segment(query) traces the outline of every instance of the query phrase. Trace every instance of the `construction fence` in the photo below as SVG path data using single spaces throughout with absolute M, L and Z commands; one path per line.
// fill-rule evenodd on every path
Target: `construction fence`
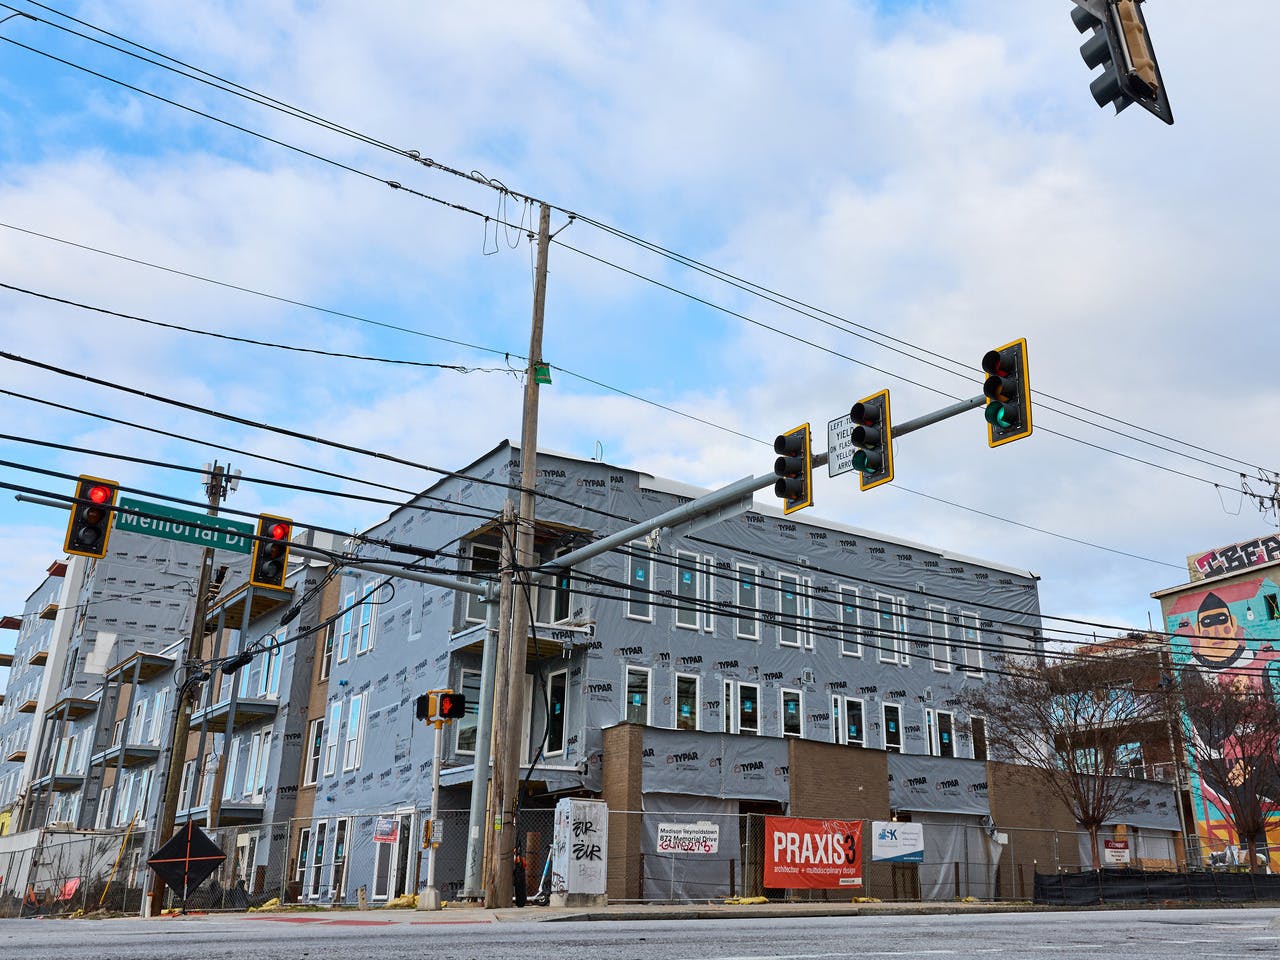
M 148 871 L 145 862 L 149 847 L 147 833 L 127 827 L 114 830 L 91 832 L 46 828 L 0 837 L 0 917 L 62 916 L 100 911 L 139 913 Z

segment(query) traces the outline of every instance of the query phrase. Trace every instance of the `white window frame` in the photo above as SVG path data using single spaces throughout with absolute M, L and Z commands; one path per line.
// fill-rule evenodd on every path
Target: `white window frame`
M 341 663 L 347 662 L 351 654 L 351 647 L 352 627 L 356 614 L 356 591 L 352 589 L 346 593 L 342 606 L 343 612 L 339 620 L 338 640 L 335 646 L 336 662 Z
M 623 705 L 622 718 L 624 722 L 637 722 L 630 718 L 631 709 L 630 696 L 630 680 L 633 674 L 638 675 L 643 674 L 645 679 L 645 714 L 644 725 L 652 726 L 653 693 L 652 688 L 652 668 L 633 665 L 624 665 L 623 682 Z
M 780 713 L 779 718 L 780 724 L 779 728 L 781 736 L 785 738 L 804 738 L 804 715 L 803 694 L 801 690 L 790 688 L 781 688 L 780 693 Z M 796 705 L 796 717 L 799 728 L 796 732 L 787 732 L 787 708 L 788 700 L 793 698 Z
M 724 680 L 722 686 L 722 715 L 721 732 L 731 734 L 736 732 L 736 701 L 735 694 L 736 682 L 731 680 Z
M 328 679 L 331 671 L 333 658 L 335 654 L 338 622 L 334 621 L 329 623 L 325 631 L 324 641 L 321 647 L 322 653 L 319 666 L 318 680 L 322 682 Z
M 902 666 L 909 666 L 909 656 L 907 652 L 908 641 L 905 619 L 906 597 L 876 592 L 875 597 L 875 613 L 876 625 L 875 630 L 879 643 L 879 661 L 883 663 L 898 664 Z M 888 601 L 890 625 L 886 628 L 883 623 L 884 617 L 883 601 Z M 886 636 L 884 630 L 889 630 Z
M 467 701 L 467 715 L 462 719 L 467 722 L 460 721 L 455 724 L 454 743 L 454 750 L 457 755 L 474 756 L 475 750 L 474 746 L 468 748 L 461 746 L 461 736 L 465 728 L 477 736 L 479 709 L 478 697 L 474 701 L 469 695 Z M 474 688 L 480 687 L 481 671 L 467 668 L 460 670 L 459 679 L 459 690 L 465 693 L 468 688 L 467 679 L 470 675 L 475 678 Z
M 255 793 L 258 770 L 262 748 L 262 736 L 259 732 L 251 735 L 248 761 L 246 765 L 244 782 L 242 789 L 242 796 L 248 797 Z
M 567 723 L 569 694 L 569 678 L 567 668 L 551 672 L 547 678 L 547 714 L 544 720 L 546 727 L 546 745 L 543 756 L 552 757 L 565 754 L 568 735 Z M 563 687 L 563 699 L 561 704 L 560 741 L 558 746 L 552 743 L 550 738 L 551 712 L 554 706 L 554 701 L 552 694 L 557 676 L 562 679 Z
M 626 578 L 627 592 L 625 618 L 643 622 L 653 622 L 654 568 L 653 551 L 645 541 L 633 541 L 629 544 L 630 552 L 625 554 L 627 566 Z M 632 585 L 637 579 L 643 584 L 639 587 Z M 638 598 L 632 591 L 639 591 Z
M 834 740 L 837 744 L 865 747 L 866 743 L 866 717 L 864 701 L 859 698 L 848 697 L 835 693 L 832 697 L 832 717 Z M 861 737 L 856 740 L 850 740 L 848 733 L 848 713 L 851 704 L 856 704 L 859 711 Z
M 699 614 L 702 632 L 714 632 L 715 625 L 714 610 L 716 577 L 715 576 L 715 557 L 706 554 L 702 559 L 702 568 L 699 579 L 700 596 L 704 601 Z
M 735 605 L 737 612 L 735 627 L 735 637 L 739 639 L 760 640 L 760 618 L 761 606 L 759 598 L 760 594 L 760 569 L 756 564 L 738 563 L 735 568 Z M 749 602 L 744 602 L 744 591 L 746 591 Z
M 356 631 L 356 656 L 362 655 L 372 650 L 376 625 L 376 619 L 372 598 L 368 598 L 360 606 L 358 612 L 358 618 L 355 623 Z
M 971 755 L 972 759 L 984 761 L 989 759 L 989 745 L 986 733 L 987 722 L 985 716 L 971 716 L 970 721 Z M 978 756 L 978 745 L 979 739 L 977 725 L 981 725 L 982 757 Z
M 673 713 L 673 729 L 682 729 L 696 731 L 700 730 L 700 716 L 701 678 L 698 674 L 684 673 L 677 673 L 674 680 Z M 680 684 L 682 680 L 693 680 L 693 699 L 692 720 L 693 724 L 691 728 L 681 728 L 680 723 Z
M 755 714 L 754 718 L 755 728 L 744 732 L 757 736 L 761 735 L 760 702 L 760 688 L 758 684 L 752 684 L 739 681 L 735 683 L 735 733 L 743 734 L 742 721 L 742 692 L 745 687 L 754 691 Z
M 305 876 L 310 850 L 311 827 L 305 827 L 300 829 L 295 868 L 295 881 L 300 884 L 300 899 L 305 898 Z
M 283 652 L 282 646 L 288 628 L 281 627 L 273 637 L 270 644 L 270 649 L 266 651 L 261 673 L 259 677 L 258 694 L 259 699 L 278 698 L 282 668 Z
M 926 607 L 926 619 L 930 640 L 930 654 L 933 670 L 940 672 L 952 672 L 952 650 L 947 625 L 947 613 L 945 605 L 929 603 Z
M 956 720 L 954 712 L 937 710 L 934 714 L 934 721 L 932 734 L 931 753 L 936 756 L 943 757 L 949 756 L 944 751 L 943 736 L 943 717 L 947 718 L 949 729 L 951 758 L 958 756 L 955 746 Z
M 812 592 L 812 579 L 795 574 L 780 572 L 778 576 L 778 607 L 779 611 L 778 634 L 778 646 L 813 648 L 812 635 L 808 625 L 810 617 L 810 600 Z M 790 592 L 794 601 L 794 611 L 786 610 L 788 602 L 785 595 Z M 788 592 L 787 583 L 792 584 L 792 589 Z M 794 639 L 785 639 L 790 634 Z
M 903 753 L 903 717 L 901 704 L 885 702 L 881 706 L 882 746 L 886 752 Z M 897 712 L 897 743 L 891 747 L 889 741 L 889 727 L 888 712 L 891 708 Z
M 358 769 L 362 760 L 363 735 L 367 719 L 367 692 L 350 696 L 347 716 L 346 731 L 343 743 L 343 773 Z
M 224 777 L 222 796 L 223 801 L 232 799 L 235 795 L 235 781 L 241 740 L 241 736 L 234 736 L 226 756 L 226 771 Z
M 961 634 L 961 669 L 970 676 L 979 677 L 984 676 L 984 669 L 982 643 L 982 635 L 978 612 L 969 610 L 962 610 L 956 615 Z
M 310 720 L 307 730 L 307 738 L 304 744 L 303 786 L 309 786 L 318 782 L 324 762 L 325 748 L 325 716 Z
M 674 575 L 675 581 L 673 592 L 674 608 L 674 624 L 677 629 L 696 630 L 700 629 L 701 587 L 701 559 L 699 554 L 678 550 L 675 555 Z M 683 589 L 687 577 L 689 593 Z
M 333 776 L 337 770 L 340 746 L 343 706 L 342 700 L 333 700 L 328 707 L 328 719 L 326 723 L 327 736 L 325 748 L 323 775 L 328 776 Z
M 840 656 L 863 657 L 861 594 L 859 588 L 846 584 L 837 584 L 837 592 L 838 614 L 840 634 Z M 847 599 L 852 596 L 852 603 Z

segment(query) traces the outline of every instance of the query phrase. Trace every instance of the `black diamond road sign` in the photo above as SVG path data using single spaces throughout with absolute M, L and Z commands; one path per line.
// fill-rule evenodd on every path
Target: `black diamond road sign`
M 183 901 L 226 860 L 226 856 L 208 836 L 192 822 L 187 822 L 175 835 L 149 858 L 148 864 Z

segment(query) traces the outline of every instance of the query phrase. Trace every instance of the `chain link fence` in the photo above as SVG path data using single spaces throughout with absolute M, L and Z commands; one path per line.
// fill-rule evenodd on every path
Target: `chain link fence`
M 0 917 L 80 915 L 101 911 L 139 913 L 146 881 L 147 834 L 127 827 L 116 830 L 91 832 L 45 828 L 0 838 Z

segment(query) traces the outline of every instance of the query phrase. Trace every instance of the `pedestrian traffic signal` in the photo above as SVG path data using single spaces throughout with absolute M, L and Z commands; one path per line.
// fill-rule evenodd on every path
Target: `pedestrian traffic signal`
M 993 447 L 1028 436 L 1032 431 L 1032 423 L 1026 339 L 1022 338 L 1000 348 L 986 352 L 982 360 L 982 368 L 988 375 L 984 383 L 983 392 L 988 401 L 985 410 L 985 418 L 988 424 L 989 446 Z
M 805 423 L 777 437 L 774 444 L 775 453 L 779 455 L 775 462 L 774 471 L 778 478 L 775 484 L 775 495 L 784 501 L 784 513 L 788 514 L 812 505 L 812 462 L 809 424 Z
M 1169 125 L 1174 121 L 1139 0 L 1092 0 L 1083 6 L 1077 1 L 1071 17 L 1080 33 L 1091 31 L 1091 35 L 1080 48 L 1081 57 L 1091 70 L 1102 67 L 1102 73 L 1091 82 L 1090 89 L 1099 107 L 1114 104 L 1117 114 L 1134 101 Z
M 851 407 L 850 415 L 853 425 L 850 437 L 854 445 L 860 448 L 853 456 L 853 464 L 858 472 L 860 490 L 864 491 L 893 480 L 892 427 L 889 392 L 885 389 L 856 403 Z
M 289 549 L 291 538 L 292 522 L 285 518 L 262 514 L 259 518 L 256 536 L 252 552 L 250 583 L 255 586 L 282 589 L 287 573 Z
M 113 509 L 119 489 L 118 484 L 112 481 L 81 475 L 76 488 L 75 501 L 71 506 L 64 546 L 65 553 L 100 559 L 106 555 L 114 514 Z
M 436 721 L 446 722 L 464 717 L 466 713 L 466 696 L 449 690 L 429 691 L 417 697 L 415 703 L 415 719 L 429 722 Z
M 443 692 L 439 694 L 438 703 L 439 715 L 441 719 L 448 720 L 460 719 L 466 715 L 466 696 L 460 693 L 450 692 Z

